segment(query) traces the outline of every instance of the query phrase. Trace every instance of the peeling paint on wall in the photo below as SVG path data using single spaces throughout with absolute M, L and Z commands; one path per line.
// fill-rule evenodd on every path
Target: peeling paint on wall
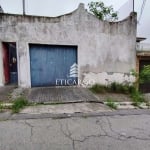
M 89 72 L 91 73 L 84 73 L 84 76 L 81 82 L 80 82 L 82 86 L 90 86 L 96 84 L 96 83 L 104 85 L 108 85 L 112 83 L 113 82 L 119 83 L 122 84 L 129 84 L 129 85 L 133 83 L 134 81 L 135 83 L 135 77 L 133 76 L 129 73 L 130 74 L 118 73 L 109 73 L 105 72 L 99 73 L 95 73 Z

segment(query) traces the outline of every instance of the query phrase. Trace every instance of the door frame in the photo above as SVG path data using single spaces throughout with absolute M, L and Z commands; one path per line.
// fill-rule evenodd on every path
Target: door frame
M 18 55 L 17 46 L 17 42 L 9 42 L 3 41 L 2 44 L 3 61 L 3 79 L 4 79 L 3 81 L 4 85 L 9 85 L 13 84 L 18 85 Z M 9 61 L 10 57 L 9 59 L 10 55 L 10 51 L 8 47 L 10 45 L 8 44 L 13 44 L 15 47 L 16 62 L 17 60 L 16 64 L 17 62 L 16 67 L 16 71 L 17 69 L 16 74 L 17 72 L 16 78 L 17 82 L 15 83 L 11 83 L 10 79 L 11 81 L 10 72 L 10 65 L 9 67 L 10 59 Z M 7 65 L 7 67 L 6 71 L 5 68 L 6 66 L 4 65 Z M 4 62 L 5 59 L 6 59 L 7 62 Z M 7 75 L 10 77 L 6 77 L 6 73 Z M 8 58 L 4 58 L 4 57 L 8 57 Z M 6 53 L 4 52 L 7 51 Z

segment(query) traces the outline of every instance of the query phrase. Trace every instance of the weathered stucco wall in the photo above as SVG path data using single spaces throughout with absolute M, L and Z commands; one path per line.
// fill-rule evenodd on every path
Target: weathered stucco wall
M 120 22 L 111 23 L 104 21 L 104 22 L 99 20 L 94 16 L 87 12 L 82 4 L 80 4 L 79 8 L 73 12 L 69 14 L 62 16 L 54 18 L 43 17 L 29 16 L 13 15 L 7 14 L 0 14 L 0 42 L 17 42 L 18 67 L 19 85 L 23 87 L 30 87 L 31 85 L 30 76 L 29 43 L 53 44 L 62 45 L 78 45 L 78 57 L 79 79 L 82 81 L 92 80 L 93 81 L 106 84 L 106 82 L 116 80 L 119 82 L 123 82 L 126 80 L 132 80 L 132 76 L 130 79 L 130 70 L 135 68 L 136 56 L 135 52 L 136 30 L 136 15 L 132 14 L 126 19 Z M 3 68 L 2 61 L 0 63 L 0 84 L 4 84 Z M 2 60 L 2 53 L 0 54 L 1 60 Z M 3 49 L 0 47 L 0 51 Z M 127 79 L 126 74 L 128 77 Z

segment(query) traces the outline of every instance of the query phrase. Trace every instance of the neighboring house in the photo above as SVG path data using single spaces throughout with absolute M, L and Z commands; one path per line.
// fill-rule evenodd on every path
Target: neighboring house
M 146 40 L 146 38 L 138 37 L 136 41 L 137 43 L 136 49 L 137 51 L 137 71 L 140 72 L 143 68 L 145 65 L 150 65 L 150 44 L 146 43 L 148 44 L 144 43 L 140 43 L 145 40 Z M 143 83 L 139 85 L 140 91 L 144 92 L 145 93 L 150 93 L 150 82 L 147 82 Z
M 76 85 L 87 86 L 96 83 L 107 84 L 113 82 L 125 83 L 134 81 L 134 77 L 130 73 L 131 69 L 136 69 L 136 15 L 133 13 L 127 18 L 122 21 L 116 22 L 101 21 L 91 14 L 86 11 L 83 4 L 80 4 L 77 10 L 69 14 L 57 17 L 44 17 L 24 15 L 18 15 L 1 13 L 0 16 L 0 83 L 1 87 L 6 84 L 17 83 L 21 87 L 30 87 L 64 85 Z
M 143 69 L 144 65 L 150 65 L 150 34 L 149 29 L 150 21 L 149 15 L 150 1 L 146 1 L 140 0 L 138 1 L 134 1 L 135 6 L 134 7 L 135 11 L 137 11 L 137 16 L 138 20 L 137 27 L 137 43 L 136 47 L 137 59 L 137 63 L 136 67 L 137 72 L 139 72 Z M 123 19 L 124 18 L 129 14 L 129 12 L 133 11 L 133 2 L 132 0 L 128 0 L 118 11 L 119 19 Z M 139 86 L 140 91 L 148 93 L 150 93 L 150 83 L 148 82 L 141 84 Z

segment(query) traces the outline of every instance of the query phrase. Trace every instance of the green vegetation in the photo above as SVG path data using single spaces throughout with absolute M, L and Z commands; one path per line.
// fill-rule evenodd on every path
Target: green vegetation
M 141 93 L 137 90 L 135 88 L 135 90 L 131 92 L 131 95 L 130 93 L 133 103 L 134 106 L 138 106 L 143 102 L 145 102 L 144 98 L 142 93 Z
M 0 112 L 3 112 L 3 108 L 4 110 L 2 103 L 0 103 Z
M 139 74 L 139 83 L 150 82 L 150 65 L 145 65 Z
M 135 86 L 132 85 L 122 84 L 114 82 L 109 85 L 108 86 L 104 85 L 97 84 L 93 85 L 90 89 L 91 91 L 98 94 L 103 93 L 118 93 L 131 95 L 130 96 L 133 102 L 133 105 L 138 106 L 143 102 L 145 102 L 144 98 L 142 93 L 137 90 Z M 111 106 L 110 107 L 114 105 L 112 100 L 110 99 L 108 99 L 107 105 Z
M 109 98 L 108 97 L 106 104 L 108 106 L 113 109 L 117 109 L 117 105 L 115 103 L 113 99 Z
M 115 82 L 111 83 L 112 84 L 105 86 L 107 85 L 96 84 L 91 87 L 90 90 L 95 93 L 107 93 L 105 92 L 114 93 L 119 93 L 128 94 L 135 90 L 134 86 L 130 86 L 126 84 L 125 85 L 118 83 Z
M 138 89 L 137 87 L 140 86 L 138 85 L 146 82 L 150 82 L 150 65 L 145 65 L 141 71 L 139 72 L 141 73 L 137 73 L 137 72 L 133 70 L 131 71 L 132 75 L 136 77 L 136 80 L 134 84 L 135 90 L 134 89 L 131 93 L 131 97 L 133 101 L 133 105 L 138 106 L 143 102 L 146 102 L 147 104 L 149 103 L 145 101 L 143 95 Z
M 17 113 L 26 106 L 28 105 L 28 101 L 23 97 L 20 97 L 18 98 L 13 101 L 12 110 L 13 113 Z
M 90 12 L 92 12 L 98 19 L 103 20 L 112 21 L 116 21 L 118 19 L 117 14 L 117 12 L 115 12 L 112 6 L 106 7 L 108 6 L 104 6 L 106 5 L 101 1 L 93 2 L 93 1 L 88 4 Z
M 107 86 L 98 84 L 97 84 L 93 85 L 93 86 L 89 88 L 93 93 L 105 93 L 107 90 Z
M 108 86 L 110 92 L 118 93 L 129 94 L 133 91 L 134 91 L 135 88 L 133 86 L 125 84 L 122 84 L 114 82 L 112 83 Z
M 131 74 L 135 77 L 136 77 L 136 80 L 134 84 L 136 87 L 141 83 L 148 82 L 150 82 L 150 65 L 145 65 L 141 71 L 139 72 L 141 73 L 137 73 L 135 70 L 131 70 Z

